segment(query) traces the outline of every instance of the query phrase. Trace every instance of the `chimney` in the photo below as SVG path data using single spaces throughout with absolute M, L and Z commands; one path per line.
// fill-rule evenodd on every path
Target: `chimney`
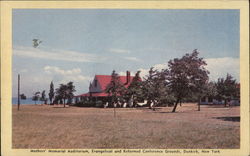
M 127 79 L 126 83 L 127 85 L 130 81 L 130 71 L 125 72 L 127 73 L 126 78 L 127 78 L 126 81 Z

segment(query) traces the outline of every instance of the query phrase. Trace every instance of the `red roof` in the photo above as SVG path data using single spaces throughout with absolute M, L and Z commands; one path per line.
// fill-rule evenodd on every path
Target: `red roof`
M 105 90 L 107 85 L 110 83 L 111 79 L 111 75 L 96 75 L 95 78 L 99 83 L 101 87 L 101 90 L 104 92 L 96 93 L 92 93 L 92 96 L 97 97 L 104 97 L 109 95 L 103 91 Z M 126 89 L 129 86 L 132 81 L 134 77 L 135 76 L 130 76 L 130 80 L 129 83 L 126 84 L 127 80 L 127 76 L 119 76 L 121 83 L 125 85 Z M 74 97 L 85 97 L 90 96 L 90 93 L 86 93 L 84 94 L 82 94 Z
M 105 90 L 106 86 L 110 83 L 111 79 L 111 75 L 96 75 L 95 77 L 100 84 L 102 90 Z M 124 84 L 127 82 L 127 76 L 119 76 L 121 82 Z M 133 78 L 134 78 L 134 76 L 130 76 L 130 82 L 124 86 L 127 87 L 128 87 L 130 83 L 131 83 Z
M 81 94 L 73 97 L 85 97 L 89 96 L 89 93 L 85 93 L 83 94 Z
M 92 93 L 92 96 L 95 97 L 104 97 L 108 96 L 108 94 L 103 92 L 99 93 Z M 77 97 L 89 97 L 90 95 L 90 93 L 85 93 L 80 95 L 74 96 Z

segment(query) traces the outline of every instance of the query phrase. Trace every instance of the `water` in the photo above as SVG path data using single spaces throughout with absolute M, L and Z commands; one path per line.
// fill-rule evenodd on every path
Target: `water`
M 28 98 L 25 100 L 20 99 L 20 104 L 35 104 L 35 101 L 32 100 L 32 98 Z M 18 98 L 12 98 L 12 104 L 17 104 L 18 102 Z M 36 101 L 36 104 L 41 104 L 45 102 L 42 101 Z

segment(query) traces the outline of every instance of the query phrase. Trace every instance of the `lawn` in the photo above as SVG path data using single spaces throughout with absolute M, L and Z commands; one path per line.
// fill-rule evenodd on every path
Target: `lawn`
M 163 148 L 213 148 L 213 149 L 220 148 L 224 149 L 231 148 L 240 148 L 240 123 L 239 121 L 240 107 L 235 107 L 201 106 L 201 111 L 197 111 L 197 104 L 186 103 L 181 106 L 177 106 L 177 113 L 171 113 L 171 107 L 161 107 L 153 111 L 146 108 L 116 108 L 116 117 L 113 116 L 113 108 L 88 108 L 72 107 L 62 108 L 62 106 L 34 105 L 21 105 L 20 111 L 17 111 L 17 106 L 13 105 L 13 114 L 12 147 L 15 148 L 94 148 Z

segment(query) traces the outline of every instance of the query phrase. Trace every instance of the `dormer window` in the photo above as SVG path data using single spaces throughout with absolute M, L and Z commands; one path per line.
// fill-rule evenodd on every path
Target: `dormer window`
M 97 80 L 94 81 L 94 86 L 97 87 Z

